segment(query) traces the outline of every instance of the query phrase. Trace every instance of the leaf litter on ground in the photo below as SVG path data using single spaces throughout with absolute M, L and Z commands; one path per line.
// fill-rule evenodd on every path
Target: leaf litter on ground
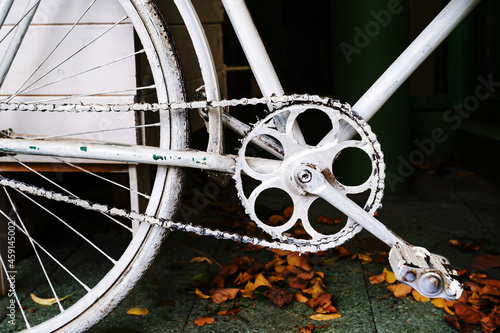
M 324 280 L 324 273 L 312 270 L 311 257 L 320 257 L 314 261 L 324 266 L 334 265 L 339 259 L 358 260 L 364 264 L 387 263 L 387 253 L 379 250 L 374 253 L 352 253 L 344 247 L 339 246 L 333 250 L 313 255 L 272 249 L 273 257 L 269 262 L 261 264 L 253 262 L 252 258 L 234 256 L 230 264 L 222 265 L 219 273 L 213 276 L 209 283 L 198 287 L 195 292 L 198 297 L 209 299 L 218 304 L 233 300 L 239 295 L 243 298 L 255 299 L 259 295 L 264 297 L 279 308 L 284 307 L 295 301 L 309 306 L 315 313 L 307 317 L 315 322 L 340 318 L 333 295 L 326 290 Z M 392 296 L 399 298 L 410 297 L 419 302 L 428 302 L 437 308 L 443 309 L 445 321 L 460 332 L 470 332 L 475 326 L 479 326 L 483 332 L 491 333 L 500 328 L 500 281 L 487 278 L 485 274 L 471 273 L 465 283 L 466 289 L 459 301 L 450 301 L 439 298 L 431 299 L 425 297 L 412 288 L 397 281 L 393 272 L 384 267 L 382 274 L 369 277 L 370 284 L 387 284 Z M 474 257 L 474 269 L 479 271 L 489 268 L 500 267 L 500 256 L 487 254 Z M 478 241 L 461 242 L 455 239 L 448 242 L 462 251 L 479 251 L 483 244 Z M 270 224 L 281 224 L 293 214 L 293 207 L 287 207 L 282 214 L 271 215 Z M 260 246 L 246 244 L 241 248 L 248 253 L 257 253 L 264 249 Z M 199 326 L 211 324 L 215 321 L 213 317 L 200 317 L 194 323 Z M 235 305 L 231 310 L 218 311 L 217 315 L 234 315 L 242 309 Z M 309 324 L 298 328 L 299 332 L 312 332 L 320 326 Z M 326 224 L 339 223 L 335 220 L 321 215 L 317 222 Z M 246 227 L 249 233 L 263 233 L 251 223 Z M 466 276 L 467 269 L 456 270 L 462 278 Z M 193 262 L 205 262 L 210 264 L 209 260 L 197 258 Z M 300 230 L 294 235 L 300 238 Z

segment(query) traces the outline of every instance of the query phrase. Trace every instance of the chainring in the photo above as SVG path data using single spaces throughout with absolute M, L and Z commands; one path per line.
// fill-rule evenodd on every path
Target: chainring
M 326 103 L 301 103 L 288 105 L 270 114 L 253 127 L 242 140 L 242 145 L 237 157 L 234 177 L 239 198 L 247 213 L 256 224 L 273 238 L 283 243 L 293 243 L 304 252 L 316 252 L 339 246 L 362 230 L 361 226 L 348 217 L 341 229 L 330 234 L 320 233 L 309 219 L 309 212 L 313 203 L 319 197 L 301 192 L 299 188 L 293 185 L 293 171 L 298 164 L 313 164 L 323 169 L 333 169 L 333 165 L 343 150 L 347 148 L 356 148 L 366 153 L 371 162 L 371 173 L 367 180 L 356 186 L 348 186 L 339 182 L 336 178 L 329 180 L 331 184 L 346 195 L 363 193 L 369 191 L 368 198 L 362 207 L 373 215 L 381 206 L 385 179 L 383 156 L 380 145 L 370 127 L 357 113 L 353 112 L 348 104 L 342 104 L 335 100 L 330 100 Z M 262 193 L 270 189 L 284 193 L 290 197 L 293 204 L 293 214 L 279 225 L 274 225 L 257 213 L 256 200 L 266 200 L 266 195 Z M 310 145 L 305 141 L 298 126 L 297 117 L 310 110 L 325 113 L 331 124 L 331 130 L 316 144 Z M 249 158 L 253 156 L 256 148 L 251 142 L 259 137 L 276 142 L 282 149 L 283 155 L 279 157 L 267 156 L 265 160 L 261 160 L 267 167 L 260 166 L 258 160 Z M 360 139 L 339 141 L 339 130 L 345 126 L 354 128 Z M 274 121 L 275 117 L 287 118 L 284 132 L 278 131 Z M 307 239 L 293 235 L 289 232 L 301 224 L 303 229 L 302 233 Z

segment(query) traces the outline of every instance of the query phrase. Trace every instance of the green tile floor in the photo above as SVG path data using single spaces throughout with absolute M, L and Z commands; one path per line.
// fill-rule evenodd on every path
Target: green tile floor
M 334 303 L 342 317 L 326 322 L 316 322 L 307 318 L 315 312 L 308 306 L 295 301 L 279 309 L 265 298 L 252 300 L 241 297 L 221 304 L 215 304 L 210 300 L 197 298 L 194 293 L 197 279 L 206 274 L 217 274 L 218 266 L 204 263 L 190 263 L 191 259 L 205 253 L 223 265 L 228 264 L 233 256 L 253 256 L 257 262 L 267 263 L 274 254 L 266 249 L 254 253 L 244 252 L 241 244 L 209 238 L 200 238 L 174 231 L 166 241 L 156 261 L 144 277 L 116 309 L 90 331 L 99 333 L 166 332 L 299 332 L 299 328 L 310 324 L 317 325 L 315 332 L 456 332 L 443 319 L 445 312 L 429 303 L 416 302 L 412 297 L 398 299 L 390 295 L 386 283 L 375 285 L 369 283 L 369 277 L 381 273 L 384 267 L 389 268 L 389 264 L 362 264 L 359 260 L 341 259 L 327 266 L 313 262 L 314 269 L 325 273 L 325 291 L 334 294 Z M 385 196 L 378 218 L 390 228 L 410 243 L 423 246 L 448 258 L 455 267 L 468 268 L 472 273 L 472 259 L 479 254 L 500 254 L 500 188 L 479 176 L 466 174 L 460 168 L 449 168 L 434 176 L 419 171 L 413 178 L 413 188 L 408 192 Z M 213 194 L 219 204 L 230 205 L 235 202 L 235 195 L 231 184 L 226 186 L 214 185 L 203 176 L 189 177 L 184 208 L 195 205 L 205 207 L 189 217 L 196 223 L 214 222 L 218 224 L 230 223 L 239 217 L 226 213 L 217 206 L 200 199 L 199 193 Z M 382 243 L 366 232 L 362 232 L 344 246 L 353 252 L 371 252 L 388 249 Z M 483 244 L 479 252 L 462 251 L 450 244 L 449 239 L 464 241 L 478 241 Z M 91 275 L 93 266 L 88 256 L 75 253 L 73 263 Z M 260 209 L 269 212 L 282 212 L 284 203 L 270 197 Z M 193 322 L 200 316 L 214 316 L 214 324 L 198 327 Z M 126 311 L 133 307 L 147 308 L 150 312 L 144 316 L 127 316 Z M 231 316 L 218 316 L 217 312 L 230 309 L 237 304 L 242 310 Z M 500 268 L 484 271 L 490 278 L 500 279 Z M 328 215 L 328 207 L 318 207 L 320 215 Z M 57 239 L 59 247 L 73 246 Z M 35 284 L 36 277 L 28 276 Z M 204 179 L 201 183 L 192 179 Z M 186 208 L 183 215 L 192 210 Z M 477 326 L 473 332 L 481 332 Z
M 241 246 L 209 238 L 203 239 L 195 238 L 175 231 L 166 243 L 152 268 L 127 298 L 103 321 L 93 328 L 92 332 L 110 333 L 131 332 L 298 332 L 300 327 L 310 324 L 322 326 L 327 322 L 315 322 L 307 317 L 314 313 L 308 306 L 295 302 L 280 309 L 265 300 L 250 300 L 239 297 L 232 301 L 217 305 L 206 299 L 197 299 L 193 292 L 195 284 L 193 279 L 205 269 L 206 264 L 189 264 L 190 259 L 199 255 L 193 249 L 209 254 L 222 264 L 229 263 L 233 255 L 243 256 L 249 253 L 241 251 Z M 413 178 L 414 188 L 406 193 L 386 196 L 378 218 L 409 242 L 423 246 L 434 252 L 446 256 L 454 266 L 471 269 L 473 256 L 485 253 L 500 254 L 500 188 L 477 176 L 471 175 L 463 177 L 460 169 L 452 169 L 444 172 L 441 176 L 419 173 Z M 388 295 L 387 284 L 371 285 L 368 280 L 369 276 L 379 274 L 387 264 L 363 264 L 353 260 L 339 260 L 334 265 L 314 267 L 324 272 L 327 292 L 333 293 L 341 318 L 330 321 L 327 328 L 318 328 L 313 332 L 456 332 L 443 320 L 444 310 L 435 308 L 430 302 L 424 303 L 417 302 L 410 297 L 399 299 Z M 362 232 L 344 246 L 353 251 L 363 251 L 384 248 L 383 244 L 367 233 Z M 461 251 L 449 243 L 450 238 L 465 241 L 480 241 L 484 246 L 477 252 Z M 130 316 L 125 313 L 130 307 L 146 307 L 151 312 L 145 316 Z M 200 316 L 215 316 L 214 324 L 197 327 L 193 321 Z M 241 305 L 241 311 L 231 316 L 216 316 L 217 311 L 231 309 L 236 303 Z M 264 263 L 273 256 L 269 251 L 263 250 L 256 254 L 256 258 Z M 500 269 L 490 269 L 485 272 L 491 278 L 500 278 Z M 204 218 L 218 215 L 206 208 L 203 214 Z M 279 203 L 269 202 L 270 209 L 279 209 Z M 217 200 L 230 200 L 222 195 Z M 217 268 L 213 267 L 211 272 L 217 272 Z M 477 326 L 473 332 L 480 332 Z M 190 249 L 178 244 L 186 244 Z

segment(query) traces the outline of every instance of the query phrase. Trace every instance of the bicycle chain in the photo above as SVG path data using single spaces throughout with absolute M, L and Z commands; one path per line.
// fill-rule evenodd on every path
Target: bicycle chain
M 247 98 L 213 101 L 174 102 L 170 103 L 143 103 L 121 104 L 80 104 L 76 103 L 70 104 L 32 103 L 0 103 L 0 112 L 5 111 L 22 111 L 45 112 L 73 112 L 77 113 L 84 112 L 124 112 L 147 111 L 155 112 L 173 110 L 206 108 L 211 107 L 215 108 L 222 107 L 257 105 L 262 105 L 271 104 L 276 106 L 282 103 L 307 102 L 325 104 L 323 105 L 334 103 L 336 107 L 340 107 L 344 105 L 337 100 L 333 100 L 327 97 L 321 97 L 317 95 L 301 94 L 274 96 L 270 98 Z
M 293 94 L 295 95 L 274 96 L 270 98 L 248 98 L 214 101 L 198 101 L 190 102 L 158 103 L 110 104 L 70 104 L 6 103 L 0 103 L 0 112 L 5 111 L 59 112 L 120 112 L 149 111 L 153 112 L 186 109 L 197 109 L 201 108 L 258 105 L 271 105 L 278 108 L 281 104 L 301 102 L 320 104 L 331 107 L 346 113 L 367 133 L 372 133 L 368 125 L 356 112 L 351 110 L 350 105 L 341 103 L 337 100 L 326 97 L 306 94 Z M 222 231 L 188 223 L 177 222 L 113 207 L 66 195 L 11 179 L 0 176 L 0 185 L 33 195 L 46 198 L 60 202 L 71 204 L 85 209 L 137 221 L 172 230 L 177 230 L 194 233 L 201 236 L 211 236 L 215 238 L 247 243 L 270 248 L 290 251 L 307 252 L 315 252 L 322 249 L 318 246 L 314 249 L 309 246 L 305 247 L 292 242 L 284 242 L 272 241 L 235 233 Z M 377 189 L 376 197 L 380 200 L 383 194 L 383 178 Z M 380 166 L 384 168 L 383 156 L 375 156 Z M 369 140 L 377 144 L 376 136 L 371 134 Z

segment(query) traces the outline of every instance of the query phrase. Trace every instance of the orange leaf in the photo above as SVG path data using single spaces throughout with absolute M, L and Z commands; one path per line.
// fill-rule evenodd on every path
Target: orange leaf
M 305 272 L 298 275 L 297 274 L 297 278 L 299 278 L 303 280 L 309 280 L 313 278 L 315 273 L 319 273 L 323 274 L 323 275 L 322 279 L 324 277 L 324 273 L 319 272 L 309 271 L 310 272 Z
M 288 283 L 291 288 L 302 289 L 306 288 L 307 286 L 307 281 L 304 280 L 298 277 L 293 277 L 288 279 Z
M 484 254 L 486 255 L 482 255 L 474 257 L 473 262 L 473 268 L 476 270 L 483 270 L 487 268 L 493 268 L 500 267 L 500 255 L 496 255 Z
M 285 219 L 285 217 L 280 215 L 273 215 L 269 217 L 269 221 L 270 225 L 278 225 L 276 224 L 282 225 L 286 222 Z
M 226 310 L 218 312 L 217 314 L 222 316 L 225 315 L 231 315 L 236 313 L 240 311 L 241 311 L 241 307 L 235 307 L 237 308 L 233 308 L 229 310 Z
M 237 264 L 227 264 L 229 265 L 225 265 L 220 269 L 219 274 L 221 275 L 225 275 L 229 276 L 237 272 L 237 271 L 239 267 Z
M 320 223 L 332 225 L 339 222 L 335 222 L 337 221 L 341 222 L 339 220 L 335 220 L 324 216 L 320 216 L 317 218 L 317 222 Z
M 496 321 L 495 323 L 495 318 L 490 316 L 485 316 L 481 319 L 480 324 L 481 322 L 482 331 L 486 333 L 492 333 L 496 330 L 497 326 Z
M 385 271 L 384 273 L 377 275 L 368 277 L 371 284 L 379 284 L 385 281 L 386 277 Z
M 237 288 L 221 288 L 212 292 L 211 295 L 212 301 L 217 304 L 219 304 L 225 302 L 225 301 L 234 299 L 239 291 L 239 289 Z
M 337 313 L 333 314 L 316 314 L 308 317 L 311 319 L 318 321 L 322 321 L 336 319 L 341 317 L 341 315 Z
M 305 296 L 301 294 L 297 293 L 296 295 L 295 293 L 295 298 L 298 302 L 303 303 L 305 303 L 310 300 Z
M 293 214 L 293 207 L 286 207 L 284 210 L 283 214 L 286 218 L 290 218 Z
M 199 318 L 195 320 L 194 319 L 194 324 L 196 324 L 198 326 L 205 326 L 203 325 L 207 324 L 209 325 L 214 323 L 215 321 L 216 320 L 212 317 L 210 317 L 204 318 L 206 317 L 199 316 Z
M 211 296 L 203 294 L 198 288 L 196 288 L 195 293 L 199 299 L 200 298 L 203 299 L 210 298 Z
M 349 251 L 345 248 L 341 246 L 337 246 L 336 248 L 335 246 L 335 251 L 336 249 L 339 253 L 339 256 L 349 256 L 351 255 L 350 251 Z
M 480 324 L 480 320 L 482 316 L 482 314 L 480 311 L 476 310 L 471 306 L 468 305 L 461 302 L 457 302 L 454 306 L 455 311 L 458 317 L 463 320 L 467 323 L 474 325 Z
M 190 263 L 201 263 L 205 262 L 209 264 L 212 264 L 212 261 L 206 257 L 196 257 L 192 259 L 191 259 Z
M 402 283 L 398 283 L 398 284 L 389 285 L 387 288 L 393 293 L 395 297 L 400 298 L 407 296 L 412 290 L 412 287 Z
M 350 258 L 353 259 L 357 259 L 361 260 L 363 264 L 371 262 L 373 260 L 370 256 L 366 254 L 356 253 Z
M 253 294 L 255 289 L 254 287 L 254 283 L 253 283 L 250 281 L 248 281 L 246 286 L 245 287 L 241 292 L 242 296 L 246 298 L 253 298 L 254 295 Z
M 385 277 L 386 282 L 390 284 L 395 283 L 397 280 L 394 273 L 390 271 L 385 268 L 384 268 L 383 272 L 386 274 Z
M 430 298 L 426 297 L 422 295 L 417 291 L 416 290 L 412 290 L 412 295 L 416 301 L 421 302 L 426 302 L 430 301 Z
M 310 271 L 312 268 L 307 261 L 307 255 L 302 254 L 302 255 L 298 252 L 294 252 L 287 255 L 287 261 L 288 265 L 298 267 L 304 270 L 305 271 Z
M 432 298 L 432 303 L 436 308 L 453 307 L 456 301 L 452 301 L 446 300 L 442 298 L 434 298 L 433 300 Z
M 293 294 L 289 294 L 284 290 L 280 288 L 272 286 L 268 291 L 266 291 L 264 295 L 268 297 L 277 307 L 281 307 L 288 303 L 292 302 Z
M 305 289 L 301 290 L 305 293 L 310 294 L 313 298 L 317 298 L 320 294 L 324 293 L 323 285 L 322 280 L 318 278 L 313 282 L 313 286 L 307 289 Z
M 457 314 L 453 311 L 452 311 L 450 307 L 446 306 L 444 306 L 444 308 L 445 312 L 449 314 L 454 316 L 455 315 Z
M 484 287 L 479 290 L 479 294 L 482 295 L 487 295 L 500 296 L 500 290 L 497 289 L 492 287 L 493 286 L 485 285 Z
M 234 283 L 237 285 L 244 283 L 248 281 L 252 278 L 252 275 L 247 272 L 243 273 L 240 273 L 238 277 L 235 279 Z
M 138 308 L 134 307 L 136 308 L 131 308 L 128 310 L 127 310 L 126 314 L 131 315 L 143 316 L 148 314 L 149 312 L 150 311 L 146 308 Z
M 299 333 L 312 333 L 314 331 L 315 327 L 314 325 L 310 324 L 309 324 L 304 327 L 299 327 Z
M 263 276 L 263 273 L 261 273 L 256 276 L 254 284 L 254 290 L 261 286 L 264 286 L 271 287 L 271 285 L 269 281 Z

